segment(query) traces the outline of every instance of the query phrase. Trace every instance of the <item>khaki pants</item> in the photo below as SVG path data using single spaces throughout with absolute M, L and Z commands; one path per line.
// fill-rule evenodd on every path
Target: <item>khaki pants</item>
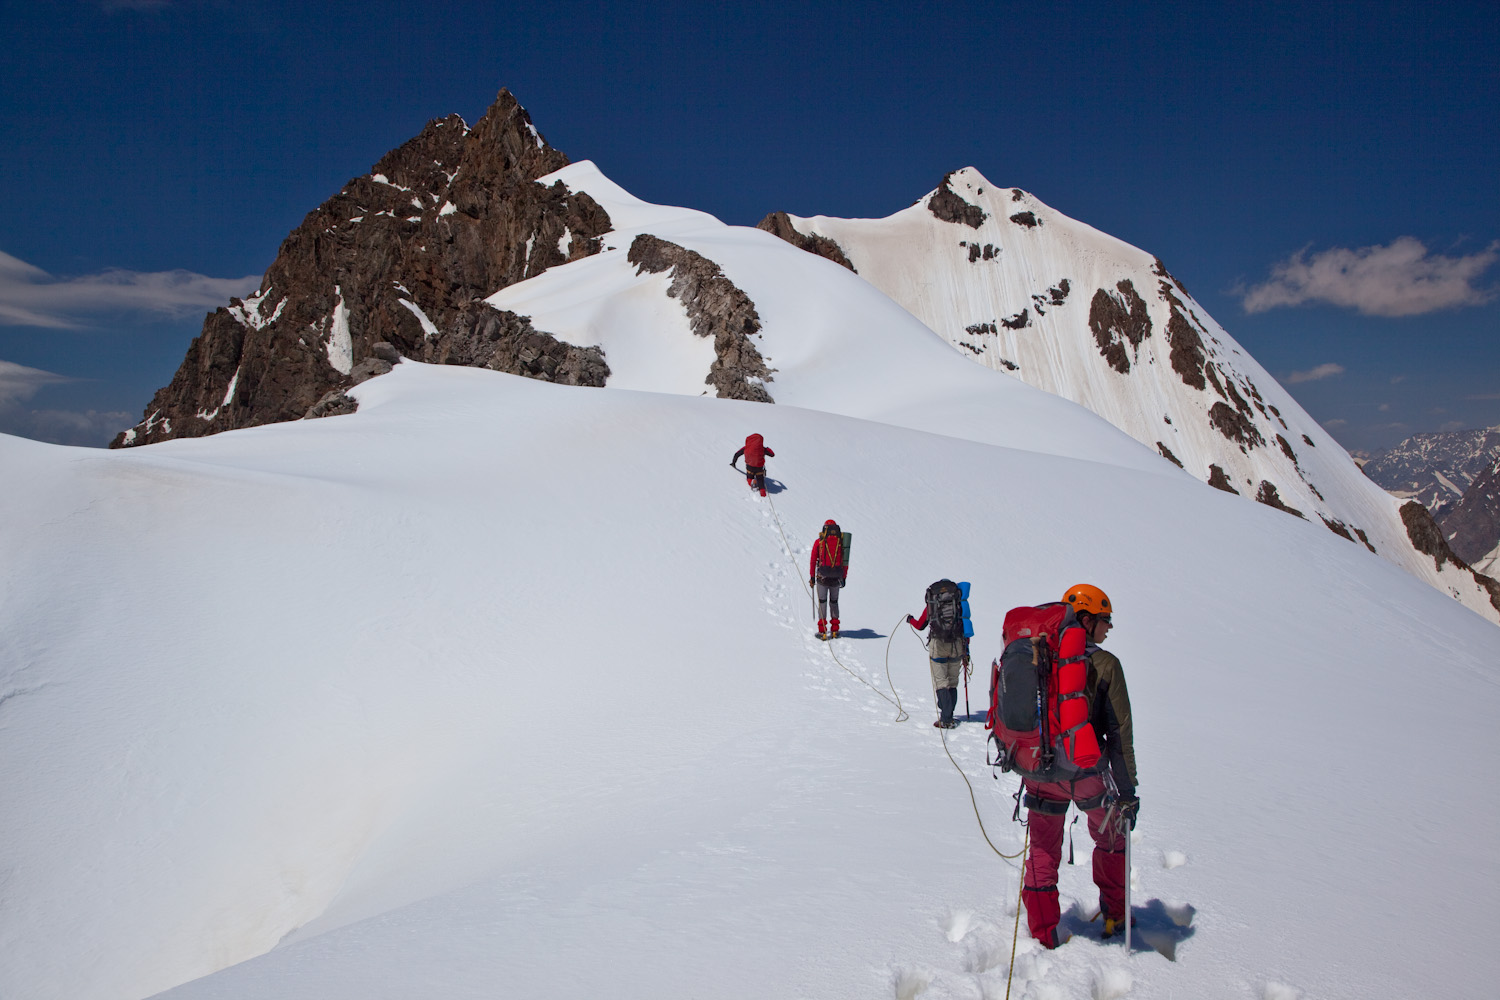
M 962 659 L 964 652 L 962 640 L 946 641 L 936 638 L 929 639 L 928 650 L 934 689 L 955 688 L 959 686 L 962 678 Z

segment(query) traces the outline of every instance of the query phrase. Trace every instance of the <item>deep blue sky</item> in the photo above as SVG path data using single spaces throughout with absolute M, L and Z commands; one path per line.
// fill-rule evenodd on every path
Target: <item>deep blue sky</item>
M 1500 424 L 1500 268 L 1475 259 L 1459 298 L 1489 301 L 1403 316 L 1364 315 L 1359 301 L 1289 305 L 1247 315 L 1241 294 L 1294 254 L 1389 245 L 1404 236 L 1453 261 L 1483 253 L 1500 237 L 1500 4 L 1121 4 L 761 5 L 561 3 L 285 3 L 274 0 L 62 0 L 0 7 L 7 57 L 0 65 L 0 251 L 48 273 L 0 283 L 0 371 L 0 431 L 96 444 L 137 419 L 153 391 L 169 380 L 206 310 L 201 304 L 176 319 L 126 306 L 56 313 L 28 298 L 19 321 L 4 296 L 113 269 L 237 278 L 262 272 L 301 217 L 430 119 L 455 110 L 474 122 L 502 85 L 516 93 L 549 141 L 575 159 L 591 159 L 638 197 L 706 210 L 731 223 L 752 224 L 769 211 L 878 218 L 911 204 L 951 169 L 973 164 L 998 185 L 1025 187 L 1053 207 L 1158 255 L 1223 324 L 1350 448 L 1386 447 L 1412 431 Z M 1331 364 L 1341 373 L 1291 382 L 1290 377 Z M 17 365 L 68 378 L 54 383 Z

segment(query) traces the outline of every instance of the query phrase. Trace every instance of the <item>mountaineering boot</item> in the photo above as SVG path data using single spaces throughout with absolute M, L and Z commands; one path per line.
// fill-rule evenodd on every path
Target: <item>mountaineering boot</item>
M 952 717 L 953 709 L 956 703 L 956 689 L 944 688 L 937 690 L 936 695 L 940 717 L 933 725 L 938 728 L 947 729 L 956 728 L 957 724 Z
M 1103 930 L 1101 934 L 1101 939 L 1108 939 L 1123 931 L 1124 922 L 1124 918 L 1114 918 L 1106 916 L 1104 919 Z M 1131 926 L 1135 928 L 1136 924 L 1135 918 L 1132 915 L 1131 922 Z
M 940 712 L 940 718 L 934 723 L 935 727 L 946 729 L 956 728 L 958 724 L 952 717 L 956 706 L 957 688 L 941 688 L 936 691 L 937 704 Z
M 839 638 L 839 619 L 834 618 L 830 620 L 830 627 L 829 638 Z

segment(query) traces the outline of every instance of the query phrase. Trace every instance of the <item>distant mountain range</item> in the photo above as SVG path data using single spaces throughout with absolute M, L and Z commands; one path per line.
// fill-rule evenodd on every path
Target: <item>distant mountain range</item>
M 1418 434 L 1375 456 L 1363 466 L 1369 478 L 1398 497 L 1417 499 L 1431 511 L 1456 555 L 1488 574 L 1500 568 L 1500 426 L 1483 429 Z
M 171 383 L 156 394 L 140 423 L 113 442 L 119 448 L 355 409 L 347 388 L 385 372 L 399 359 L 478 366 L 571 385 L 639 387 L 769 402 L 777 400 L 776 358 L 760 356 L 756 335 L 765 322 L 795 322 L 800 310 L 841 308 L 841 303 L 772 287 L 749 296 L 740 277 L 758 268 L 737 243 L 734 259 L 673 235 L 727 229 L 706 213 L 639 202 L 586 163 L 574 164 L 547 143 L 509 92 L 505 90 L 472 129 L 456 116 L 436 120 L 314 211 L 287 238 L 256 294 L 211 313 Z M 877 221 L 770 214 L 758 228 L 858 275 L 970 359 L 1089 409 L 1182 470 L 1209 485 L 1317 524 L 1401 566 L 1494 621 L 1500 619 L 1500 585 L 1460 562 L 1421 502 L 1397 502 L 1361 474 L 1352 460 L 1191 296 L 1160 259 L 1061 214 L 1022 190 L 996 186 L 970 167 L 951 173 L 907 210 Z M 704 347 L 701 374 L 684 383 L 637 370 L 631 348 L 611 329 L 674 311 L 685 314 Z M 600 254 L 621 260 L 561 297 L 525 292 Z

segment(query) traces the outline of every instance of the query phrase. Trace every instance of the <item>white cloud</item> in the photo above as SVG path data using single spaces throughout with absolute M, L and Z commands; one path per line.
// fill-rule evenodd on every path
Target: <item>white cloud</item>
M 1291 372 L 1287 377 L 1288 383 L 1297 383 L 1320 380 L 1343 374 L 1346 369 L 1337 363 L 1325 363 L 1308 370 Z
M 1330 429 L 1347 426 L 1349 422 L 1345 419 L 1341 418 L 1336 418 L 1321 422 L 1325 429 Z
M 233 279 L 213 278 L 180 269 L 162 272 L 137 272 L 111 268 L 97 274 L 61 279 L 4 252 L 0 252 L 0 325 L 18 325 L 65 329 L 81 327 L 83 316 L 106 312 L 139 312 L 181 316 L 226 305 L 231 297 L 244 297 L 259 288 L 260 275 Z
M 1272 267 L 1271 279 L 1244 292 L 1243 308 L 1249 314 L 1277 307 L 1319 302 L 1355 309 L 1365 315 L 1410 316 L 1459 306 L 1484 304 L 1495 298 L 1495 290 L 1476 288 L 1473 283 L 1500 257 L 1500 241 L 1469 256 L 1451 257 L 1428 253 L 1424 244 L 1412 237 L 1399 237 L 1389 245 L 1358 248 L 1333 248 L 1308 257 L 1306 248 Z
M 30 399 L 42 386 L 72 381 L 68 377 L 6 361 L 0 360 L 0 408 Z

